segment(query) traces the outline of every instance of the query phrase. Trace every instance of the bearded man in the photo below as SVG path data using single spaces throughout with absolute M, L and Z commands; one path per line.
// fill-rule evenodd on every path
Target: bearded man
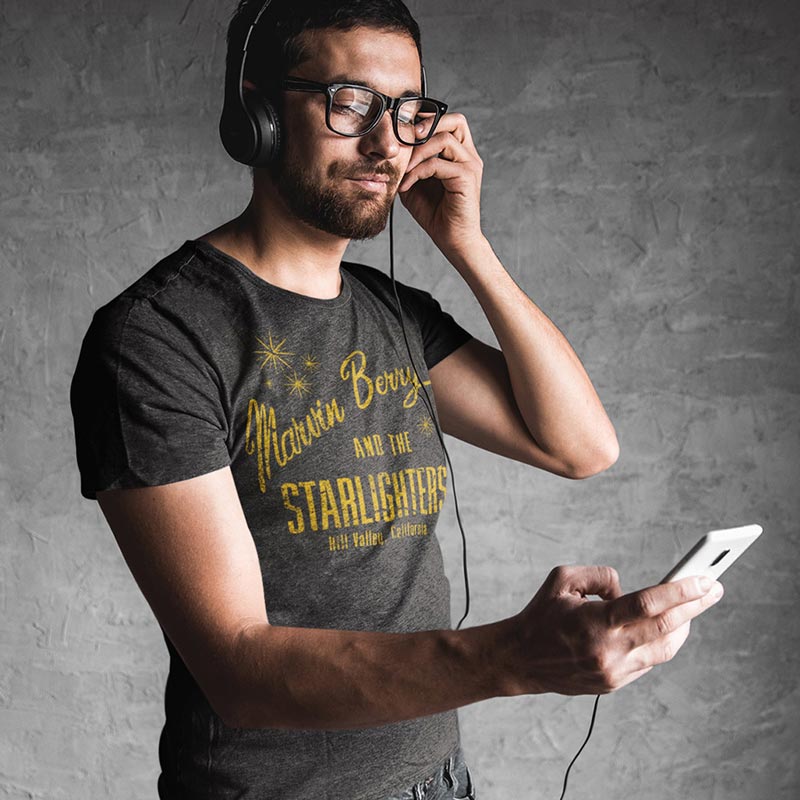
M 474 445 L 569 478 L 583 478 L 608 468 L 618 456 L 615 432 L 585 371 L 566 339 L 509 277 L 482 232 L 480 212 L 482 165 L 465 118 L 425 94 L 418 27 L 401 1 L 242 0 L 231 25 L 223 139 L 235 158 L 254 165 L 252 198 L 242 215 L 178 248 L 97 313 L 82 348 L 72 393 L 83 495 L 98 500 L 127 562 L 164 632 L 170 658 L 158 788 L 160 798 L 252 798 L 281 800 L 474 797 L 476 791 L 460 750 L 456 708 L 491 697 L 547 692 L 598 694 L 621 687 L 676 652 L 688 634 L 688 621 L 713 601 L 713 592 L 693 579 L 622 596 L 615 571 L 605 567 L 556 568 L 527 607 L 508 620 L 452 631 L 448 586 L 434 529 L 449 478 L 435 426 Z M 390 280 L 380 271 L 342 260 L 349 241 L 379 234 L 396 195 L 470 287 L 496 335 L 500 350 L 472 338 L 428 293 L 398 284 L 405 333 Z

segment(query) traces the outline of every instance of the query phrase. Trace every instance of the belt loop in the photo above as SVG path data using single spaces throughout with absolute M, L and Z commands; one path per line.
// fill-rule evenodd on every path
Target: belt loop
M 453 761 L 452 757 L 448 757 L 447 761 L 443 764 L 443 777 L 447 785 L 448 789 L 454 788 L 454 781 L 452 776 L 453 766 Z
M 467 798 L 470 800 L 475 800 L 476 794 L 471 774 L 467 766 L 466 768 L 467 784 Z

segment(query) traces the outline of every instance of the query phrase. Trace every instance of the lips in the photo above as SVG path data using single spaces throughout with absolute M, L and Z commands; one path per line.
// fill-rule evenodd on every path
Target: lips
M 368 175 L 352 177 L 349 179 L 356 182 L 363 188 L 373 191 L 386 191 L 391 181 L 390 176 L 383 174 L 372 174 Z
M 352 176 L 351 180 L 372 182 L 379 183 L 389 183 L 390 179 L 389 175 L 381 174 L 368 174 L 370 175 Z
M 398 185 L 400 177 L 399 170 L 393 165 L 389 163 L 353 163 L 335 162 L 329 171 L 329 177 L 334 180 L 350 181 L 356 184 L 361 188 L 369 192 L 382 193 L 389 193 Z

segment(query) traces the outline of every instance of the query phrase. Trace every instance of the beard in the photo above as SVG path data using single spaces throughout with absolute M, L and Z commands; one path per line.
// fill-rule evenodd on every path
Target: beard
M 394 165 L 367 162 L 356 164 L 334 161 L 328 166 L 325 186 L 295 159 L 284 155 L 275 166 L 273 177 L 279 194 L 291 212 L 298 218 L 312 227 L 345 239 L 360 240 L 375 238 L 386 227 L 400 173 Z M 389 179 L 385 193 L 376 196 L 376 192 L 347 185 L 347 179 L 376 174 L 387 175 Z

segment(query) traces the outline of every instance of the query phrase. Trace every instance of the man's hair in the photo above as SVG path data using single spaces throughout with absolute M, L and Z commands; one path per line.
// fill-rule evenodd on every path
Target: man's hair
M 382 31 L 404 33 L 412 38 L 421 57 L 421 41 L 419 27 L 402 0 L 272 0 L 254 32 L 249 43 L 245 78 L 255 83 L 265 95 L 277 101 L 279 83 L 295 67 L 311 55 L 301 35 L 306 31 L 320 29 L 352 30 L 357 27 L 367 27 Z M 229 70 L 238 64 L 247 31 L 255 16 L 264 4 L 264 0 L 241 0 L 228 28 L 226 65 Z

